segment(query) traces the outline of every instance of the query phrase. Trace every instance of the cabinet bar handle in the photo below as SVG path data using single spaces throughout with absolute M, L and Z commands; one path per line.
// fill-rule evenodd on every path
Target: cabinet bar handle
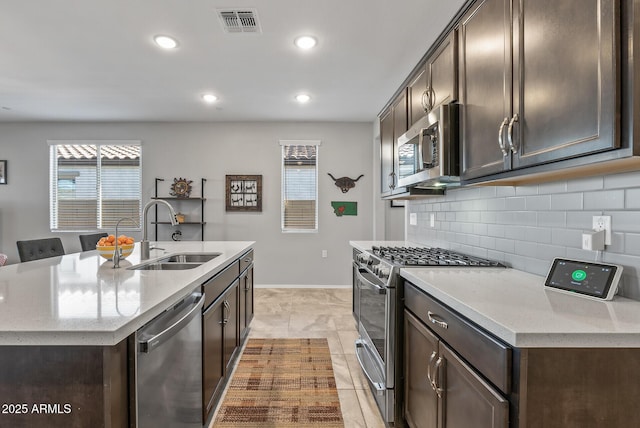
M 439 357 L 436 362 L 434 368 L 434 389 L 438 397 L 442 398 L 442 394 L 445 390 L 438 385 L 438 380 L 440 377 L 440 368 L 443 362 L 443 358 Z
M 505 117 L 499 128 L 498 137 L 498 143 L 504 157 L 508 156 L 508 152 L 505 146 L 503 138 L 504 131 L 505 125 L 506 127 L 509 123 L 509 118 Z
M 427 314 L 430 322 L 442 328 L 446 329 L 448 328 L 448 324 L 437 315 L 430 311 L 429 310 Z
M 431 373 L 431 367 L 433 363 L 433 362 L 437 355 L 437 351 L 433 351 L 433 352 L 430 357 L 429 360 L 427 368 L 427 377 L 430 385 L 433 390 L 435 391 L 436 387 Z
M 517 153 L 518 151 L 513 142 L 513 127 L 514 123 L 519 121 L 519 116 L 516 112 L 513 116 L 509 123 L 507 134 L 507 137 L 510 149 L 512 153 Z

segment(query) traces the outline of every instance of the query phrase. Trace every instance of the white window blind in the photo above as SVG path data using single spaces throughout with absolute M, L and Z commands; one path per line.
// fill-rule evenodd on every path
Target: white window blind
M 318 231 L 317 186 L 318 156 L 318 149 L 321 141 L 297 141 L 285 140 L 280 142 L 282 151 L 282 216 L 281 227 L 283 232 L 314 232 Z
M 114 228 L 117 221 L 124 217 L 131 217 L 140 225 L 142 188 L 141 153 L 140 141 L 49 141 L 50 149 L 50 227 L 52 231 L 88 231 Z M 131 228 L 130 221 L 122 229 Z

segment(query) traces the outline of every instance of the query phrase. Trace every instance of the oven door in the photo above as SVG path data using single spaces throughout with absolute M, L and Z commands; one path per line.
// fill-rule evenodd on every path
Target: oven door
M 384 286 L 376 277 L 365 269 L 360 268 L 355 270 L 355 279 L 359 297 L 360 315 L 360 321 L 358 327 L 360 338 L 356 344 L 357 355 L 361 365 L 373 385 L 381 390 L 393 387 L 393 376 L 387 376 L 388 365 L 392 363 L 392 355 L 389 346 L 389 312 L 392 306 L 390 300 L 395 294 L 395 290 Z
M 365 269 L 355 267 L 354 272 L 354 277 L 359 296 L 360 308 L 359 339 L 355 342 L 357 359 L 368 381 L 384 420 L 388 422 L 393 421 L 394 413 L 394 365 L 393 356 L 394 349 L 392 333 L 389 328 L 390 320 L 394 318 L 395 309 L 392 302 L 395 297 L 395 289 L 386 287 L 372 274 Z

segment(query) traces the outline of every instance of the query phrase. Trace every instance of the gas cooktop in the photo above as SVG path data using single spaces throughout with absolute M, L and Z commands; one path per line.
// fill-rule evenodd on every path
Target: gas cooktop
M 375 255 L 393 264 L 403 266 L 457 266 L 461 267 L 465 266 L 472 267 L 506 267 L 498 262 L 487 259 L 471 256 L 453 251 L 440 248 L 426 247 L 399 247 L 373 246 L 372 250 Z

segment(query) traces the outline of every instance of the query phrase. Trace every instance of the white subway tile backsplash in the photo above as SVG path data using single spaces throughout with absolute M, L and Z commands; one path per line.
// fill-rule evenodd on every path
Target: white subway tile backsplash
M 408 201 L 412 212 L 419 212 L 419 227 L 407 227 L 407 240 L 420 243 L 454 249 L 478 256 L 490 258 L 504 263 L 511 267 L 544 276 L 553 257 L 595 260 L 601 256 L 604 261 L 623 264 L 624 270 L 621 292 L 624 296 L 640 300 L 640 172 L 628 173 L 519 187 L 507 186 L 450 189 L 444 197 Z M 581 250 L 582 231 L 591 229 L 593 215 L 612 215 L 612 242 L 603 253 Z M 429 228 L 429 215 L 436 212 L 436 228 Z
M 556 194 L 552 195 L 551 202 L 551 209 L 558 211 L 579 210 L 583 210 L 583 193 L 566 193 L 564 194 Z
M 551 195 L 537 195 L 535 196 L 530 196 L 526 198 L 526 209 L 534 211 L 543 211 L 550 210 L 551 206 Z
M 640 256 L 640 234 L 630 233 L 625 234 L 625 254 L 629 255 L 633 255 Z
M 615 174 L 609 175 L 604 177 L 604 186 L 606 189 L 623 188 L 630 188 L 639 186 L 639 177 L 638 172 L 627 172 L 625 173 Z
M 640 188 L 636 188 L 632 189 L 625 189 L 625 208 L 630 209 L 640 209 Z
M 591 177 L 578 179 L 571 181 L 567 182 L 567 191 L 572 192 L 578 191 L 599 190 L 604 188 L 604 179 L 601 175 L 597 177 Z
M 524 210 L 526 207 L 526 198 L 524 197 L 507 197 L 505 203 L 505 209 L 513 211 L 518 210 Z
M 538 226 L 543 227 L 551 228 L 556 227 L 566 227 L 566 221 L 567 213 L 563 212 L 538 212 Z
M 608 191 L 586 192 L 584 194 L 584 210 L 605 209 L 624 209 L 624 190 L 606 190 Z
M 516 195 L 521 196 L 537 195 L 539 191 L 539 189 L 537 185 L 531 185 L 527 186 L 523 186 L 515 187 L 515 191 Z

